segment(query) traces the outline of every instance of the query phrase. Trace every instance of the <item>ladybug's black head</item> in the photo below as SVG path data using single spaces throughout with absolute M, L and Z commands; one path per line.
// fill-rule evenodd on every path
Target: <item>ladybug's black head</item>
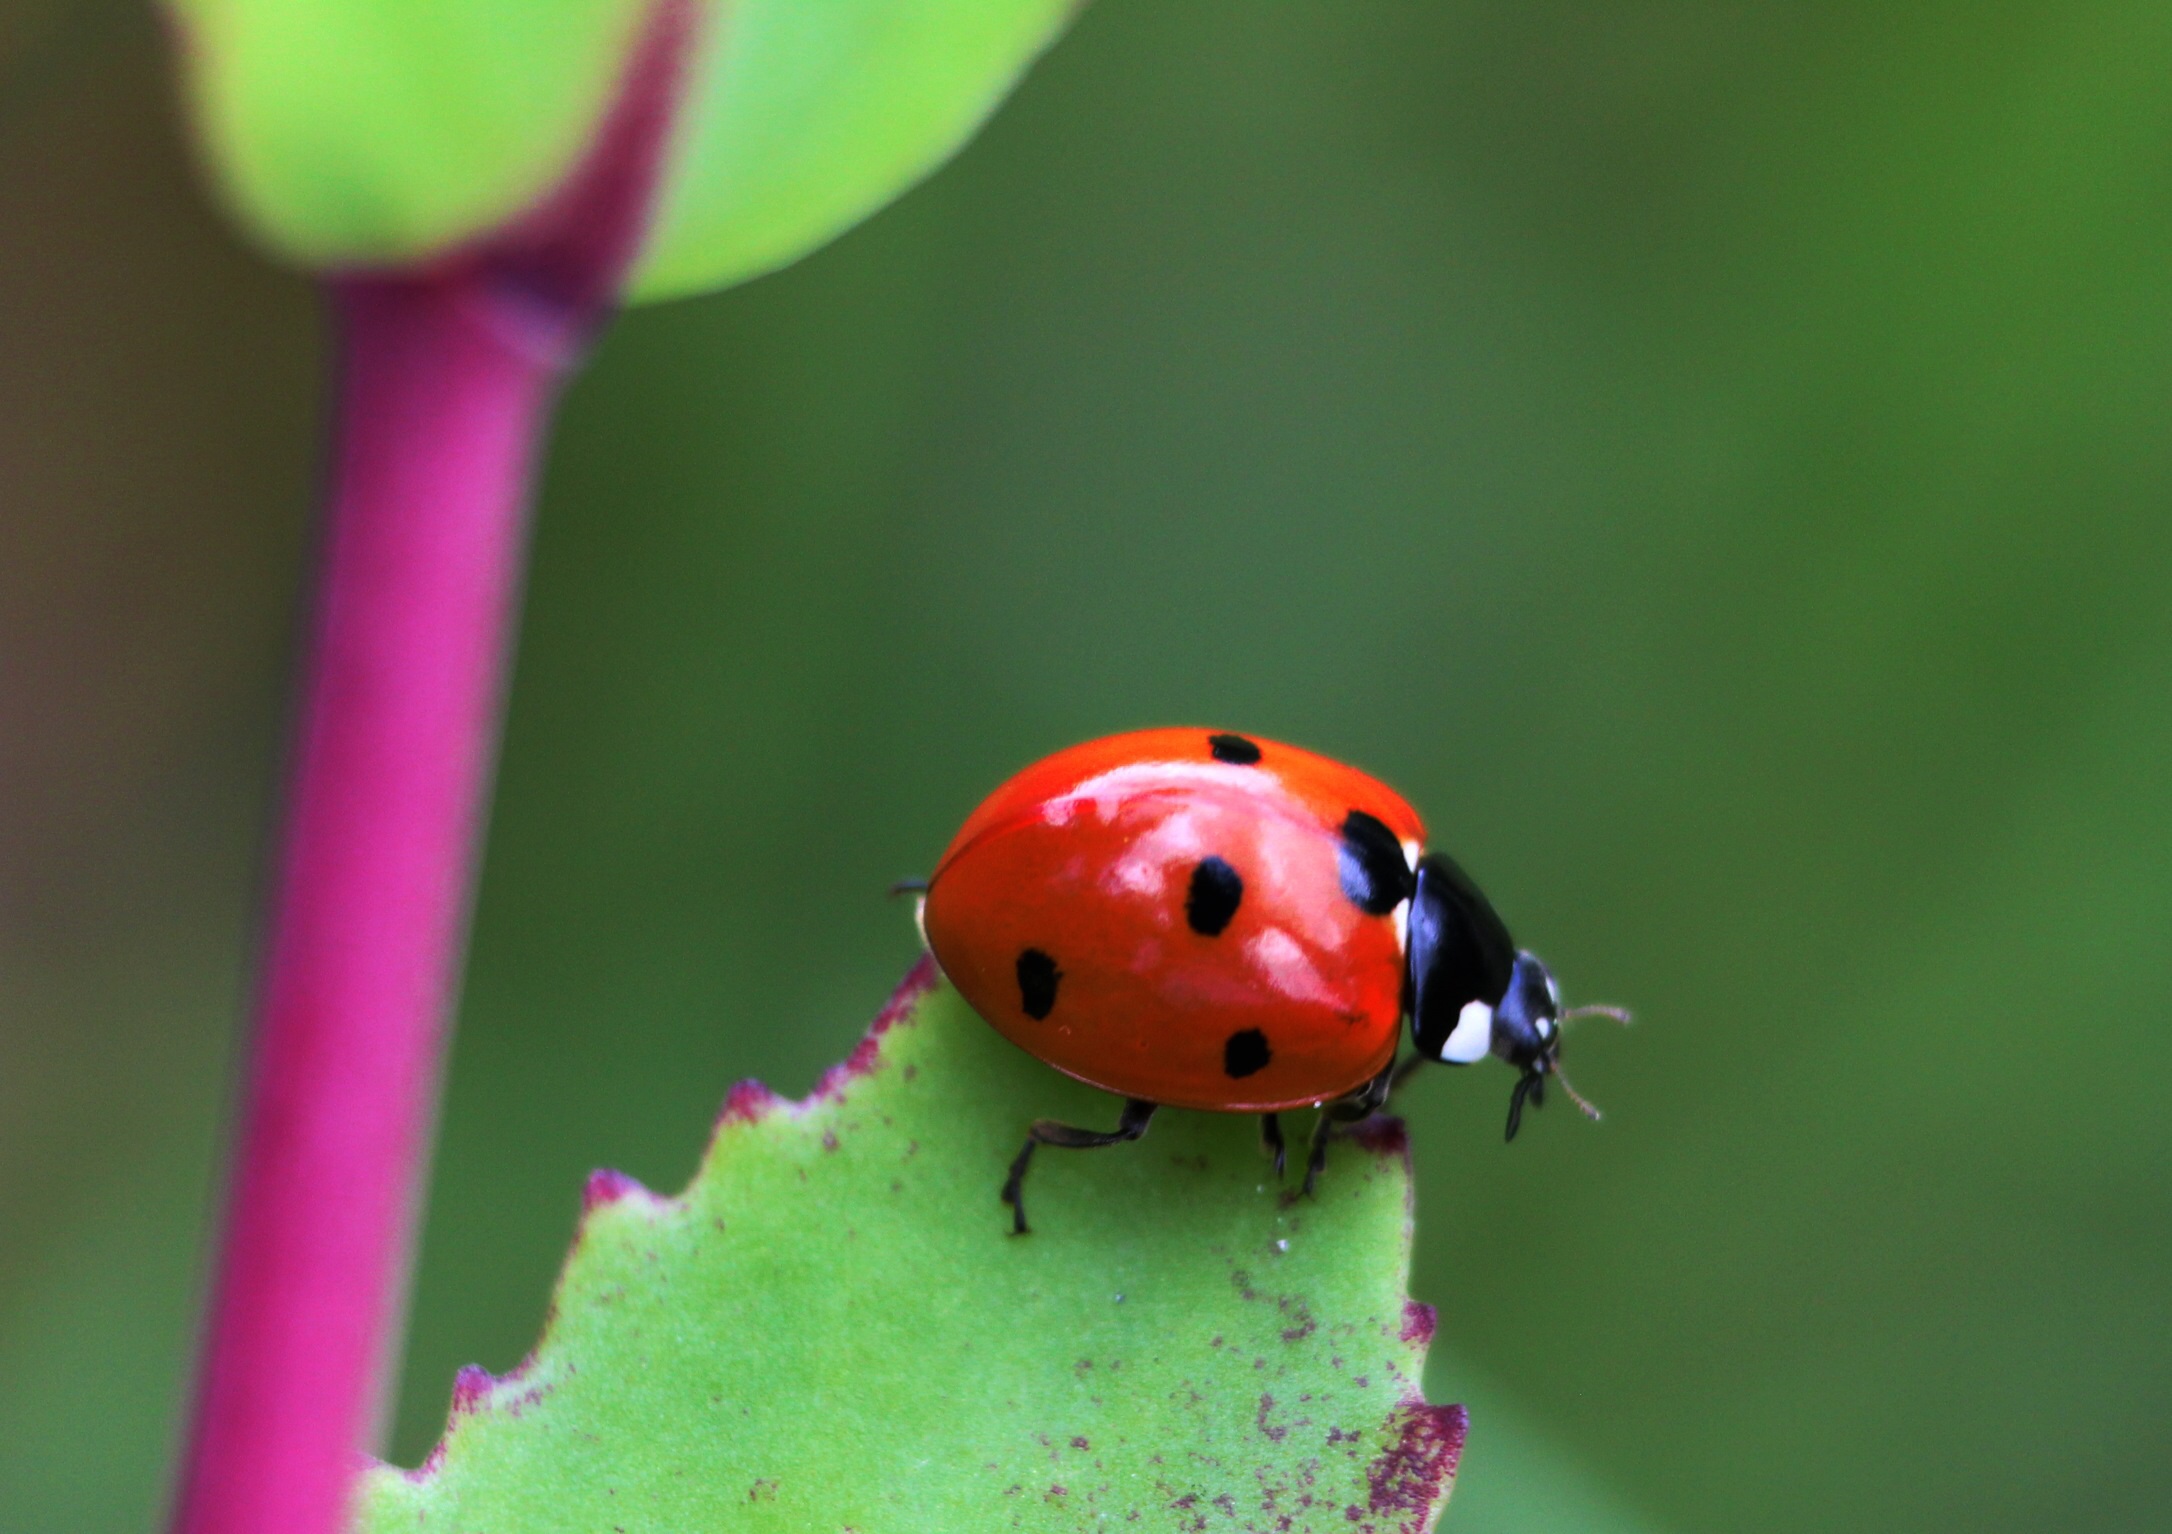
M 1583 1008 L 1564 1014 L 1556 981 L 1536 955 L 1516 949 L 1503 922 L 1473 882 L 1448 858 L 1432 853 L 1419 862 L 1408 921 L 1408 984 L 1413 1040 L 1421 1056 L 1445 1064 L 1465 1065 L 1493 1055 L 1519 1071 L 1508 1115 L 1507 1138 L 1515 1138 L 1524 1105 L 1543 1106 L 1546 1078 L 1552 1074 L 1588 1116 L 1599 1116 L 1560 1075 L 1561 1028 L 1569 1018 L 1599 1013 L 1627 1021 L 1627 1015 L 1614 1008 Z
M 1556 1068 L 1560 1050 L 1560 999 L 1558 986 L 1542 961 L 1527 951 L 1518 951 L 1503 995 L 1494 1003 L 1490 1053 L 1527 1074 L 1544 1074 Z

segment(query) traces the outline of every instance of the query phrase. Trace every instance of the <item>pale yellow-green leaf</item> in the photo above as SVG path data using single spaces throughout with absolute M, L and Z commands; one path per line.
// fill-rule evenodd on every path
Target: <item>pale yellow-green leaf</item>
M 169 0 L 195 136 L 224 199 L 260 243 L 310 268 L 411 265 L 488 236 L 542 199 L 576 164 L 612 99 L 651 0 Z M 882 206 L 943 161 L 966 140 L 1073 12 L 1076 0 L 698 0 L 701 24 L 685 65 L 649 239 L 633 270 L 633 297 L 657 298 L 722 286 L 790 261 Z

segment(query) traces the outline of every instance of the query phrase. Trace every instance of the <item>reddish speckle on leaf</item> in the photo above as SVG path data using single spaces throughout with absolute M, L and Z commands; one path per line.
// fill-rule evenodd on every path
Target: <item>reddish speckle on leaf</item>
M 1422 1348 L 1429 1347 L 1435 1334 L 1437 1319 L 1435 1307 L 1410 1300 L 1405 1303 L 1400 1341 Z
M 1273 1394 L 1263 1393 L 1260 1398 L 1255 1417 L 1256 1428 L 1271 1442 L 1280 1443 L 1287 1437 L 1288 1428 L 1271 1424 L 1268 1419 L 1275 1405 Z
M 1409 1147 L 1407 1130 L 1402 1118 L 1386 1115 L 1376 1115 L 1358 1123 L 1348 1131 L 1348 1138 L 1368 1150 L 1381 1155 L 1407 1155 Z
M 1468 1431 L 1468 1415 L 1461 1405 L 1436 1406 L 1416 1404 L 1404 1407 L 1398 1415 L 1398 1439 L 1367 1469 L 1372 1516 L 1400 1520 L 1387 1527 L 1418 1534 L 1428 1513 L 1454 1476 Z

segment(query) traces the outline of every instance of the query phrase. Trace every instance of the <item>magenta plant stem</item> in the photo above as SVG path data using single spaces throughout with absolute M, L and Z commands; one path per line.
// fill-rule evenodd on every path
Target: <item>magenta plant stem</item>
M 524 548 L 529 483 L 556 388 L 612 307 L 647 224 L 699 17 L 697 0 L 651 0 L 612 102 L 567 178 L 522 218 L 425 270 L 335 282 L 341 357 L 334 456 L 243 1116 L 173 1527 L 177 1534 L 336 1534 L 391 1371 L 498 732 Z
M 492 761 L 523 553 L 529 475 L 565 353 L 498 323 L 472 283 L 453 278 L 348 282 L 336 290 L 343 352 L 334 465 L 260 1001 L 230 1204 L 176 1526 L 187 1534 L 318 1534 L 339 1527 L 356 1455 L 365 1446 L 404 1283 Z

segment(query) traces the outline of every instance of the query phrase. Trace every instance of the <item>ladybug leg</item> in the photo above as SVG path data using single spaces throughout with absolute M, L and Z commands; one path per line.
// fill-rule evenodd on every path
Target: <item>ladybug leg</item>
M 1302 1191 L 1303 1196 L 1312 1197 L 1318 1178 L 1326 1163 L 1328 1143 L 1334 1131 L 1334 1120 L 1331 1108 L 1322 1108 L 1310 1140 Z
M 1030 1233 L 1022 1198 L 1022 1184 L 1036 1148 L 1041 1144 L 1070 1149 L 1098 1148 L 1137 1140 L 1146 1133 L 1158 1105 L 1143 1100 L 1128 1099 L 1115 1131 L 1097 1131 L 1046 1120 L 1033 1121 L 1025 1143 L 1012 1164 L 1001 1193 L 1001 1201 L 1013 1207 L 1015 1235 Z
M 1286 1144 L 1277 1113 L 1269 1112 L 1261 1116 L 1261 1141 L 1264 1152 L 1271 1156 L 1276 1180 L 1280 1182 L 1284 1175 L 1286 1163 Z
M 1543 1076 L 1536 1071 L 1528 1071 L 1517 1080 L 1512 1093 L 1504 1140 L 1512 1143 L 1519 1130 L 1526 1099 L 1534 1107 L 1542 1107 L 1544 1098 Z
M 1370 1117 L 1385 1104 L 1399 1076 L 1391 1064 L 1355 1092 L 1322 1106 L 1310 1143 L 1302 1194 L 1312 1196 L 1319 1175 L 1325 1164 L 1328 1143 L 1344 1124 L 1353 1124 Z
M 1398 1071 L 1392 1064 L 1386 1067 L 1363 1087 L 1337 1105 L 1336 1117 L 1343 1122 L 1356 1122 L 1371 1116 L 1385 1106 L 1396 1087 L 1407 1073 L 1407 1069 Z

